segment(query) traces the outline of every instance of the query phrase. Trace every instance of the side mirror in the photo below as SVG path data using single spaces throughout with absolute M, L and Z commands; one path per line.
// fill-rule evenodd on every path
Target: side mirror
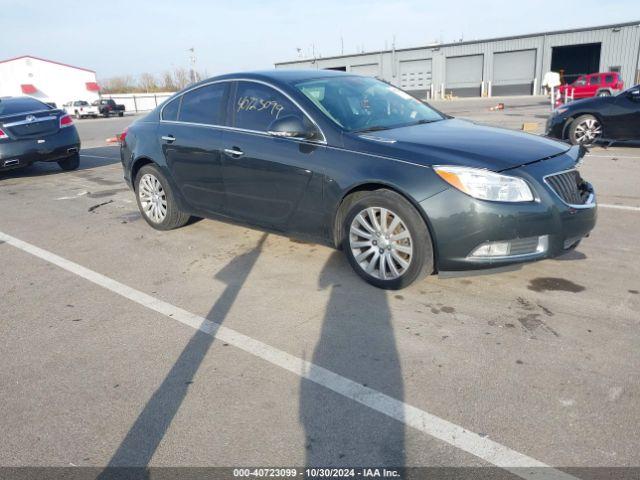
M 278 119 L 274 120 L 268 128 L 268 133 L 273 136 L 289 138 L 308 139 L 314 138 L 318 133 L 315 128 L 295 115 L 288 115 Z

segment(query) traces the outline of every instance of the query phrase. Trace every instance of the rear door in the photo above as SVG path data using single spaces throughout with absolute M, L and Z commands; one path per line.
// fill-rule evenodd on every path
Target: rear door
M 238 81 L 232 106 L 233 116 L 232 130 L 228 132 L 222 163 L 226 197 L 225 210 L 230 216 L 253 223 L 283 230 L 290 229 L 290 220 L 298 208 L 312 177 L 312 164 L 318 148 L 323 148 L 316 143 L 285 138 L 277 138 L 268 134 L 269 127 L 273 121 L 286 115 L 296 115 L 303 118 L 305 114 L 288 98 L 279 91 L 266 84 L 252 81 Z
M 225 131 L 222 127 L 226 124 L 226 109 L 228 100 L 229 82 L 219 82 L 196 88 L 169 102 L 161 111 L 161 119 L 158 130 L 159 139 L 171 176 L 184 199 L 195 209 L 215 213 L 222 213 L 224 199 L 224 188 L 221 169 L 221 157 L 225 142 Z

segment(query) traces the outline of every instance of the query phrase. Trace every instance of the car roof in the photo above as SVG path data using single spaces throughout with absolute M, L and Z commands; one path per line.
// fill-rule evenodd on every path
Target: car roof
M 234 73 L 222 75 L 206 79 L 199 83 L 207 83 L 218 80 L 251 79 L 269 81 L 276 83 L 284 83 L 291 84 L 306 80 L 354 75 L 341 71 L 314 69 L 272 69 L 274 70 L 251 71 Z

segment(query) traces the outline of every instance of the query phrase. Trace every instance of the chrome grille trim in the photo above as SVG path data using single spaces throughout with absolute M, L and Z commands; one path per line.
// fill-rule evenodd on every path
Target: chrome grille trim
M 578 188 L 578 180 L 584 181 L 576 169 L 569 169 L 547 175 L 543 178 L 544 182 L 555 195 L 566 205 L 576 209 L 594 208 L 596 204 L 593 192 L 589 192 L 586 199 L 583 199 Z

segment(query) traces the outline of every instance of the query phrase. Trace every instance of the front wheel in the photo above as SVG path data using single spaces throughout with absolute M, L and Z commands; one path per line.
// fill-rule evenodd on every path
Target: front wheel
M 580 145 L 589 146 L 593 144 L 601 138 L 603 131 L 602 126 L 598 119 L 592 115 L 582 115 L 573 121 L 569 129 L 569 139 L 573 145 Z
M 179 210 L 179 208 L 172 190 L 167 180 L 158 168 L 153 165 L 145 165 L 139 171 L 136 177 L 135 184 L 136 197 L 139 209 L 142 215 L 149 225 L 158 230 L 170 230 L 183 226 L 188 222 L 190 215 Z
M 343 226 L 343 249 L 353 269 L 367 282 L 379 288 L 394 290 L 404 288 L 433 271 L 433 249 L 429 232 L 423 219 L 413 206 L 402 196 L 390 190 L 382 189 L 358 195 L 355 199 L 350 201 Z
M 606 97 L 611 96 L 611 94 L 608 90 L 604 90 L 597 93 L 598 98 L 599 97 Z
M 123 112 L 119 112 L 118 115 L 119 117 L 123 117 L 124 115 L 124 113 Z

